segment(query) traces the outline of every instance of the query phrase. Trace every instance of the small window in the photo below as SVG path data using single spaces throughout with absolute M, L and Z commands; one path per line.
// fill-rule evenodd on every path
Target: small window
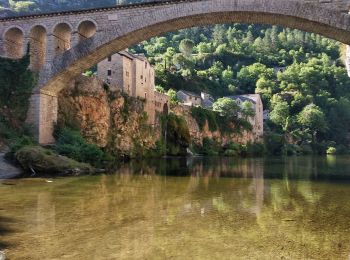
M 111 76 L 112 75 L 112 71 L 110 70 L 108 70 L 107 73 L 108 76 Z
M 147 99 L 147 93 L 145 93 L 145 99 Z
M 147 68 L 147 62 L 145 62 L 145 68 Z
M 129 76 L 129 72 L 127 70 L 126 72 L 126 76 Z
M 110 56 L 108 56 L 108 62 L 111 62 L 112 61 L 112 57 Z
M 145 76 L 145 82 L 147 82 L 147 78 Z
M 140 78 L 143 79 L 143 75 L 141 75 Z

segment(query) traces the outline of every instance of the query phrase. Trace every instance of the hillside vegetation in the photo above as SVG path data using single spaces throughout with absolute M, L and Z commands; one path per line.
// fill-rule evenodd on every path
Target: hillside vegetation
M 262 96 L 265 108 L 270 110 L 270 120 L 267 124 L 266 144 L 272 153 L 290 153 L 319 151 L 324 154 L 329 147 L 338 148 L 338 152 L 347 150 L 349 140 L 350 118 L 350 81 L 341 58 L 342 45 L 335 41 L 327 39 L 317 35 L 295 30 L 267 26 L 255 25 L 233 24 L 229 25 L 218 25 L 211 27 L 198 27 L 167 34 L 141 43 L 133 48 L 134 52 L 144 52 L 156 67 L 158 89 L 182 89 L 196 92 L 205 91 L 216 97 L 231 95 L 251 93 L 258 93 Z

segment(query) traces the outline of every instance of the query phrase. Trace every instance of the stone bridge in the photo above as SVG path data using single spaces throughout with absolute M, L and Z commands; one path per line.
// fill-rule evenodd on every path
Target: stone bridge
M 32 95 L 30 108 L 28 114 L 28 122 L 32 124 L 39 142 L 43 144 L 49 143 L 54 141 L 52 136 L 53 126 L 57 118 L 57 93 L 68 84 L 77 76 L 110 55 L 139 42 L 164 33 L 194 26 L 236 22 L 249 23 L 259 23 L 283 26 L 320 34 L 346 44 L 350 44 L 350 17 L 348 13 L 350 6 L 350 0 L 171 0 L 165 1 L 161 0 L 139 4 L 89 10 L 43 14 L 0 19 L 0 56 L 16 59 L 22 57 L 29 43 L 31 56 L 31 69 L 39 74 L 39 82 Z

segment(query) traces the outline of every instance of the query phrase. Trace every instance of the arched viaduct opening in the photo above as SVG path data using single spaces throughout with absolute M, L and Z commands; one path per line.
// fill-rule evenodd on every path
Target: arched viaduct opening
M 19 59 L 23 56 L 24 40 L 24 34 L 22 30 L 16 27 L 13 27 L 6 31 L 5 36 L 4 34 L 5 46 L 5 56 L 9 58 L 15 59 Z
M 66 23 L 61 23 L 57 25 L 56 25 L 53 32 L 54 40 L 54 47 L 55 55 L 57 55 L 63 53 L 71 48 L 71 27 Z
M 40 70 L 43 66 L 45 61 L 47 40 L 47 34 L 46 29 L 42 26 L 38 25 L 34 27 L 33 27 L 30 32 L 30 59 L 31 57 L 30 66 L 31 70 L 36 71 L 34 72 L 39 72 Z
M 84 21 L 80 23 L 78 27 L 79 41 L 80 42 L 86 39 L 90 38 L 94 36 L 97 30 L 97 28 L 94 22 L 87 20 L 89 21 Z

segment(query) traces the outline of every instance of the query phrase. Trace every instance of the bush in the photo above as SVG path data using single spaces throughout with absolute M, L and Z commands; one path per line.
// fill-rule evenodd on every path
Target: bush
M 108 157 L 97 145 L 87 143 L 83 137 L 82 137 L 78 131 L 72 130 L 67 128 L 64 128 L 56 130 L 55 135 L 57 141 L 55 149 L 59 154 L 64 155 L 77 161 L 89 163 L 95 166 L 101 165 L 104 161 L 108 159 Z
M 232 157 L 235 156 L 239 156 L 239 152 L 237 150 L 233 150 L 230 149 L 226 150 L 225 149 L 224 156 Z
M 309 155 L 309 154 L 313 154 L 313 150 L 311 146 L 307 144 L 303 144 L 305 145 L 301 145 L 301 150 L 302 154 Z
M 211 156 L 218 155 L 220 150 L 219 145 L 212 139 L 206 137 L 206 138 L 203 139 L 202 151 L 201 152 L 202 154 Z
M 206 123 L 207 121 L 208 123 L 209 130 L 213 132 L 217 130 L 218 129 L 218 125 L 217 125 L 215 112 L 201 107 L 192 107 L 191 110 L 191 114 L 196 121 L 201 131 L 204 127 Z
M 337 149 L 334 147 L 330 147 L 328 148 L 326 153 L 329 155 L 333 155 L 337 154 Z

